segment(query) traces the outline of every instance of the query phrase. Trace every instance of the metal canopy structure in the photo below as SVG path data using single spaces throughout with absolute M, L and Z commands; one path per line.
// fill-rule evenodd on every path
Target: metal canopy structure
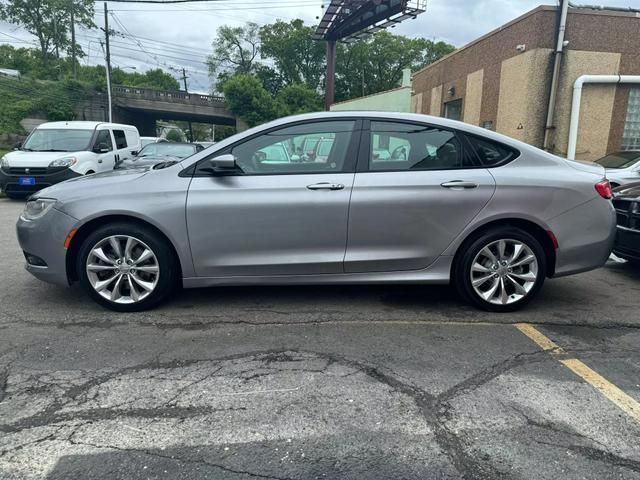
M 313 36 L 314 40 L 334 40 L 346 42 L 352 42 L 389 27 L 408 19 L 415 19 L 417 15 L 425 11 L 426 0 L 331 0 Z
M 426 10 L 426 0 L 331 0 L 313 36 L 313 40 L 322 40 L 327 41 L 327 66 L 325 100 L 325 109 L 328 110 L 334 99 L 336 41 L 351 43 L 409 19 L 414 19 Z

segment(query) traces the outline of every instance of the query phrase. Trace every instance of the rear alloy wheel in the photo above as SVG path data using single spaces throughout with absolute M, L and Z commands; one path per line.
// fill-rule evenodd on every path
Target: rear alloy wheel
M 99 303 L 111 309 L 119 311 L 137 311 L 151 308 L 169 296 L 175 285 L 176 265 L 171 251 L 166 244 L 157 234 L 137 225 L 122 224 L 103 227 L 94 232 L 86 239 L 81 248 L 78 267 L 78 275 L 84 288 Z
M 526 232 L 517 229 L 501 228 L 486 233 L 472 243 L 463 255 L 457 267 L 455 283 L 462 295 L 476 305 L 486 310 L 499 312 L 516 310 L 528 303 L 543 284 L 545 276 L 545 257 L 542 248 L 537 240 Z

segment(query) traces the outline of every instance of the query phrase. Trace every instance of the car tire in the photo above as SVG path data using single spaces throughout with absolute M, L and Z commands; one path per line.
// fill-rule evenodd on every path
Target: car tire
M 150 228 L 133 223 L 119 222 L 100 227 L 88 235 L 80 245 L 76 269 L 80 283 L 89 296 L 101 305 L 112 310 L 122 312 L 133 312 L 151 309 L 170 297 L 176 289 L 179 273 L 178 262 L 167 240 Z
M 464 299 L 483 310 L 495 312 L 510 312 L 522 308 L 532 300 L 543 285 L 546 275 L 546 257 L 543 248 L 538 240 L 526 231 L 517 228 L 504 226 L 490 229 L 464 243 L 460 255 L 456 260 L 452 281 L 456 289 Z

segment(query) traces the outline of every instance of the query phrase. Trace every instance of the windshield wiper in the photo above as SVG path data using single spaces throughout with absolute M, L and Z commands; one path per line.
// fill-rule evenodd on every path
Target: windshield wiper
M 32 150 L 30 151 L 41 152 L 68 152 L 68 150 L 52 149 L 43 149 L 41 150 Z

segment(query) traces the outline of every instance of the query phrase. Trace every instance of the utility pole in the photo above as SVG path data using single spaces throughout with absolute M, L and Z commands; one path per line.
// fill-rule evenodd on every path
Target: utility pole
M 182 69 L 182 75 L 181 79 L 183 80 L 184 88 L 185 93 L 188 93 L 187 80 L 186 71 L 184 67 Z M 189 131 L 189 138 L 190 142 L 193 142 L 193 135 L 192 124 L 191 120 L 188 121 Z
M 105 55 L 106 65 L 107 92 L 108 96 L 108 121 L 112 123 L 112 102 L 111 75 L 110 52 L 109 37 L 110 35 L 108 23 L 108 15 L 107 2 L 104 2 L 104 14 L 105 22 L 104 26 L 106 49 Z
M 328 40 L 327 45 L 326 58 L 327 62 L 325 86 L 325 110 L 329 112 L 330 106 L 334 103 L 335 87 L 335 79 L 336 57 L 336 40 Z
M 74 21 L 74 8 L 75 10 L 74 0 L 70 0 L 70 6 L 71 4 L 70 13 L 70 25 L 71 31 L 72 53 L 72 69 L 73 79 L 77 79 L 76 54 L 75 26 Z

